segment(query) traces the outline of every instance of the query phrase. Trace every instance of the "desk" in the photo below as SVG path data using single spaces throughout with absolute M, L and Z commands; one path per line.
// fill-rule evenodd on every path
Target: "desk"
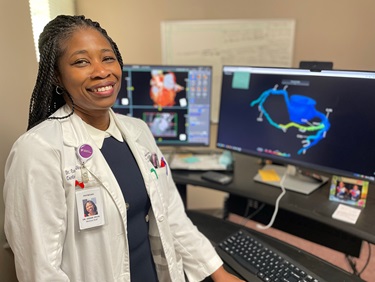
M 327 281 L 332 281 L 332 277 L 336 281 L 363 281 L 358 277 L 348 273 L 322 260 L 303 251 L 276 239 L 250 229 L 246 229 L 251 233 L 254 234 L 264 241 L 277 249 L 282 253 L 297 261 Z M 187 211 L 188 216 L 201 232 L 212 242 L 214 246 L 239 229 L 243 227 L 234 223 L 205 214 L 192 211 Z M 230 269 L 227 265 L 223 265 L 227 270 L 238 275 L 233 269 Z M 255 276 L 251 281 L 262 281 Z M 204 282 L 212 281 L 211 279 L 207 278 Z
M 359 217 L 355 225 L 335 220 L 331 216 L 339 204 L 328 200 L 330 182 L 308 195 L 304 195 L 299 193 L 288 191 L 284 196 L 280 202 L 280 209 L 302 217 L 327 227 L 331 227 L 337 230 L 354 237 L 375 244 L 375 222 L 374 218 L 375 210 L 375 186 L 370 184 L 366 206 Z M 234 154 L 234 161 L 233 182 L 227 185 L 221 185 L 201 179 L 201 172 L 191 171 L 173 171 L 173 177 L 184 198 L 184 190 L 187 184 L 205 187 L 225 192 L 248 199 L 253 199 L 272 206 L 275 204 L 276 199 L 281 192 L 279 188 L 252 181 L 253 178 L 261 167 L 257 159 L 252 157 L 239 154 Z

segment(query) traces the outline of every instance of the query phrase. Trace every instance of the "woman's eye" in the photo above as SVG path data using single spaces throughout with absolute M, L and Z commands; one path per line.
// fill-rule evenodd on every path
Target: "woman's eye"
M 78 60 L 74 62 L 74 65 L 80 66 L 84 66 L 90 63 L 86 60 Z
M 114 57 L 106 57 L 102 60 L 111 62 L 113 61 L 116 61 L 116 58 Z

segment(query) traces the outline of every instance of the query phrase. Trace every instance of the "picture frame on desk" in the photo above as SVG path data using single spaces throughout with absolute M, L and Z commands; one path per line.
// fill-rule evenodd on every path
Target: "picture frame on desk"
M 353 206 L 364 208 L 366 205 L 366 198 L 367 200 L 369 182 L 357 179 L 333 175 L 331 182 L 329 200 L 342 203 Z

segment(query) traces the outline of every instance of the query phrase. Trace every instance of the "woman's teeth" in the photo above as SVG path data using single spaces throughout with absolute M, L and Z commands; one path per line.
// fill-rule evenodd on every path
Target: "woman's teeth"
M 107 91 L 113 88 L 112 86 L 104 86 L 106 87 L 102 87 L 94 89 L 94 92 L 102 92 Z

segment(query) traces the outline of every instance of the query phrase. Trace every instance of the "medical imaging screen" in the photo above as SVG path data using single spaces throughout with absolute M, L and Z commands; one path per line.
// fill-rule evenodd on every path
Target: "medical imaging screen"
M 176 66 L 154 65 L 125 65 L 123 69 L 122 87 L 113 109 L 116 112 L 130 116 L 139 118 L 145 121 L 149 127 L 156 141 L 160 145 L 166 145 L 209 146 L 210 138 L 210 112 L 212 84 L 212 68 L 209 66 Z
M 217 145 L 218 147 L 298 166 L 316 169 L 327 172 L 366 179 L 373 181 L 375 176 L 375 113 L 373 109 L 373 102 L 375 98 L 375 74 L 338 71 L 333 71 L 318 73 L 313 73 L 308 70 L 231 67 L 224 67 L 223 71 Z

